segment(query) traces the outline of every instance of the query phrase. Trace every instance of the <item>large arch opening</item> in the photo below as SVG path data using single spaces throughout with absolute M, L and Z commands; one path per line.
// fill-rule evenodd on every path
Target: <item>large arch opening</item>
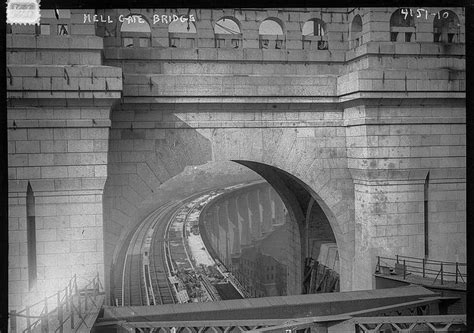
M 207 225 L 209 238 L 219 237 L 219 228 L 221 240 L 217 243 L 211 241 L 205 246 L 213 248 L 214 254 L 236 277 L 247 277 L 253 271 L 258 272 L 259 276 L 253 276 L 259 282 L 252 284 L 261 286 L 267 283 L 265 287 L 251 289 L 251 297 L 261 297 L 339 291 L 339 263 L 336 238 L 327 215 L 328 209 L 322 200 L 300 179 L 276 167 L 266 164 L 243 160 L 228 160 L 224 161 L 210 161 L 204 164 L 188 166 L 182 171 L 156 187 L 147 202 L 141 207 L 137 207 L 140 216 L 129 222 L 133 226 L 117 240 L 121 245 L 117 247 L 109 270 L 111 295 L 110 304 L 120 304 L 120 290 L 123 277 L 125 255 L 129 243 L 138 227 L 153 211 L 165 205 L 171 200 L 178 201 L 202 191 L 256 181 L 267 185 L 245 194 L 235 192 L 234 198 L 222 201 L 209 208 L 210 213 L 207 219 L 226 220 L 225 225 L 221 220 L 212 226 Z M 242 208 L 248 209 L 249 214 L 260 217 L 261 226 L 244 226 Z M 250 239 L 243 235 L 245 227 L 250 230 Z M 268 219 L 273 220 L 271 229 L 264 225 Z M 282 202 L 285 208 L 283 214 L 278 202 Z M 105 214 L 118 214 L 112 211 Z M 245 202 L 242 206 L 242 200 L 245 196 Z M 259 267 L 264 267 L 263 271 L 259 271 Z
M 335 285 L 323 287 L 319 286 L 313 286 L 314 281 L 311 280 L 311 272 L 315 264 L 327 267 L 339 274 L 340 271 L 338 254 L 336 237 L 330 222 L 332 214 L 327 206 L 323 201 L 311 188 L 298 178 L 276 167 L 261 163 L 252 161 L 235 160 L 233 161 L 245 166 L 257 173 L 269 183 L 276 191 L 287 208 L 290 220 L 297 225 L 300 237 L 301 269 L 301 293 L 311 293 L 325 291 L 339 291 L 339 282 L 334 281 Z
M 329 290 L 311 285 L 311 267 L 320 262 L 320 254 L 325 256 L 324 262 L 330 262 L 328 268 L 340 273 L 341 290 L 349 290 L 352 277 L 351 261 L 354 243 L 351 239 L 351 207 L 346 195 L 352 182 L 343 169 L 337 173 L 329 172 L 323 162 L 325 151 L 319 148 L 313 150 L 316 155 L 303 153 L 308 149 L 298 130 L 274 128 L 264 129 L 261 133 L 252 129 L 216 128 L 196 128 L 188 116 L 201 118 L 204 114 L 180 105 L 180 112 L 171 105 L 154 105 L 150 111 L 132 104 L 123 104 L 116 107 L 112 113 L 112 127 L 110 135 L 109 173 L 104 192 L 104 264 L 109 285 L 108 289 L 119 289 L 122 282 L 120 250 L 126 246 L 128 237 L 139 224 L 151 213 L 171 200 L 181 200 L 179 196 L 186 197 L 203 190 L 221 186 L 231 186 L 249 180 L 241 177 L 246 172 L 261 177 L 273 188 L 287 208 L 288 215 L 298 234 L 298 266 L 294 269 L 299 280 L 293 290 L 297 294 L 327 291 Z M 296 142 L 293 146 L 299 163 L 289 163 L 280 153 L 276 153 L 280 138 Z M 220 113 L 220 106 L 205 105 L 212 119 Z M 158 120 L 155 128 L 141 127 L 145 120 Z M 233 233 L 229 233 L 229 244 L 224 245 L 231 247 Z M 171 123 L 180 124 L 169 129 Z

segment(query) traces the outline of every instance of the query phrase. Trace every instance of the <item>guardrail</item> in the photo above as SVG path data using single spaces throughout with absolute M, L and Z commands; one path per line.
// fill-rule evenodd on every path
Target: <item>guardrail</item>
M 440 332 L 456 331 L 464 333 L 467 328 L 467 324 L 466 315 L 430 315 L 428 316 L 402 316 L 380 317 L 354 318 L 352 321 L 355 325 L 356 332 L 365 333 L 374 333 L 383 331 L 398 332 L 403 333 L 427 331 Z
M 429 278 L 433 279 L 432 285 L 439 281 L 442 286 L 447 282 L 454 282 L 455 284 L 466 283 L 467 279 L 467 275 L 466 271 L 467 267 L 466 263 L 453 262 L 449 262 L 404 256 L 398 255 L 394 258 L 377 256 L 377 260 L 376 273 L 401 275 L 405 281 L 409 274 L 415 274 L 420 275 L 424 278 Z M 392 266 L 386 266 L 392 264 Z
M 77 279 L 77 274 L 70 280 L 67 286 L 51 296 L 47 297 L 40 301 L 31 305 L 20 311 L 13 310 L 9 312 L 10 326 L 10 332 L 15 333 L 20 331 L 30 333 L 41 328 L 41 332 L 63 332 L 65 328 L 65 324 L 70 320 L 70 328 L 74 329 L 80 326 L 84 323 L 90 307 L 94 305 L 97 307 L 96 301 L 99 294 L 104 289 L 97 273 L 97 275 L 82 288 L 78 288 Z M 52 327 L 53 321 L 57 327 Z
M 130 330 L 143 331 L 162 330 L 168 332 L 181 332 L 187 330 L 205 331 L 211 330 L 217 333 L 225 333 L 236 329 L 243 332 L 254 333 L 292 333 L 313 331 L 320 332 L 327 332 L 330 325 L 332 332 L 349 332 L 368 333 L 391 332 L 407 333 L 426 332 L 447 332 L 451 330 L 458 332 L 465 332 L 467 328 L 466 315 L 438 315 L 416 316 L 391 316 L 369 317 L 353 317 L 346 315 L 331 315 L 327 316 L 287 319 L 249 319 L 227 320 L 179 321 L 157 322 L 150 321 L 128 322 L 122 322 L 121 326 Z M 111 324 L 105 322 L 96 326 L 106 326 Z

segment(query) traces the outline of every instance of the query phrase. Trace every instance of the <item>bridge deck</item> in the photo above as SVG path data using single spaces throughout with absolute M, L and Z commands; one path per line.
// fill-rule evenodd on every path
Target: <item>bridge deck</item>
M 375 273 L 374 276 L 378 278 L 384 278 L 390 280 L 401 282 L 409 284 L 414 284 L 426 287 L 426 288 L 435 289 L 453 290 L 462 291 L 466 291 L 466 283 L 460 282 L 456 283 L 453 281 L 444 281 L 442 285 L 439 280 L 435 281 L 434 282 L 433 278 L 427 277 L 422 277 L 421 275 L 413 274 L 406 275 L 405 279 L 402 275 L 390 274 Z
M 216 302 L 142 307 L 137 306 L 127 307 L 104 307 L 104 316 L 97 322 L 116 322 L 120 321 L 139 322 L 179 321 L 185 318 L 189 321 L 216 320 L 239 320 L 297 318 L 335 315 L 407 302 L 435 296 L 436 294 L 420 286 L 410 286 L 380 290 L 372 290 L 349 292 L 273 297 L 222 301 Z

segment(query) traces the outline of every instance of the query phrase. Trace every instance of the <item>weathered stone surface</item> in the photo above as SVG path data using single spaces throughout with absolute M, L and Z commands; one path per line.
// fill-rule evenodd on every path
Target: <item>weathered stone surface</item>
M 328 12 L 293 10 L 195 10 L 199 20 L 191 48 L 170 48 L 167 25 L 151 25 L 150 47 L 123 48 L 119 29 L 81 21 L 83 13 L 95 14 L 89 9 L 61 13 L 61 21 L 70 25 L 70 36 L 57 36 L 55 13 L 42 16 L 42 23 L 51 24 L 51 36 L 38 35 L 30 28 L 12 27 L 12 34 L 7 34 L 8 139 L 9 165 L 10 306 L 15 309 L 56 290 L 49 290 L 47 285 L 63 285 L 75 273 L 87 277 L 99 272 L 108 289 L 111 265 L 129 231 L 149 212 L 164 200 L 168 182 L 190 176 L 187 170 L 210 162 L 239 161 L 262 173 L 276 189 L 299 224 L 309 215 L 310 228 L 299 236 L 312 242 L 335 241 L 338 247 L 342 290 L 372 288 L 371 277 L 376 256 L 401 254 L 424 257 L 426 238 L 431 259 L 465 261 L 465 93 L 464 18 L 460 9 L 454 8 L 462 26 L 455 44 L 432 43 L 433 15 L 425 22 L 418 22 L 414 42 L 390 42 L 390 17 L 396 8 L 357 8 L 348 15 L 342 7 Z M 26 241 L 26 190 L 29 181 L 36 197 L 38 271 L 39 293 L 29 295 Z M 233 16 L 240 20 L 241 44 L 239 48 L 215 48 L 212 23 L 224 15 Z M 259 24 L 270 15 L 284 22 L 285 41 L 283 49 L 259 49 Z M 311 18 L 324 19 L 329 50 L 304 49 L 299 28 Z M 296 193 L 279 179 L 283 172 L 295 177 L 318 205 L 302 213 Z M 357 47 L 349 26 L 357 13 L 363 21 L 361 45 Z M 252 241 L 244 232 L 235 244 L 233 230 L 229 231 L 235 249 Z M 116 16 L 128 10 L 97 10 L 97 14 Z M 214 242 L 227 232 L 221 226 L 215 230 Z M 302 255 L 308 244 L 287 250 Z M 251 223 L 250 217 L 241 217 L 239 228 Z M 152 11 L 137 10 L 152 22 Z M 299 279 L 295 273 L 292 288 L 296 291 Z M 429 190 L 426 196 L 424 186 L 429 172 Z M 260 232 L 269 227 L 267 223 L 254 230 Z M 423 229 L 426 216 L 430 230 Z M 185 192 L 200 188 L 189 185 Z M 428 212 L 423 206 L 428 196 Z M 239 212 L 253 206 L 239 207 Z

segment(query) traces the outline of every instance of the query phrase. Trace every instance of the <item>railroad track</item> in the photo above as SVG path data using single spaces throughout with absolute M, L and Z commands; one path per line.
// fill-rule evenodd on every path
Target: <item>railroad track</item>
M 175 295 L 176 291 L 170 282 L 168 277 L 170 272 L 173 272 L 173 268 L 170 256 L 168 242 L 168 234 L 169 226 L 176 213 L 175 211 L 169 219 L 167 223 L 163 223 L 158 226 L 153 233 L 152 238 L 153 240 L 150 249 L 150 283 L 154 289 L 154 304 L 169 304 L 178 302 Z
M 126 253 L 122 279 L 122 305 L 154 305 L 153 296 L 153 290 L 149 282 L 150 278 L 149 266 L 147 260 L 149 252 L 144 250 L 144 246 L 148 232 L 155 226 L 161 226 L 160 220 L 179 203 L 168 203 L 158 209 L 147 217 L 139 226 L 132 237 Z
M 168 236 L 170 224 L 176 216 L 180 207 L 184 206 L 191 201 L 205 194 L 215 191 L 216 190 L 206 190 L 188 197 L 182 200 L 168 203 L 162 206 L 146 217 L 143 221 L 136 229 L 130 240 L 125 256 L 122 274 L 121 297 L 117 297 L 117 303 L 123 306 L 146 305 L 171 304 L 177 302 L 176 296 L 177 290 L 173 287 L 168 278 L 170 272 L 174 272 L 175 268 L 170 254 Z
M 213 189 L 200 192 L 180 200 L 167 203 L 148 215 L 136 229 L 132 235 L 124 257 L 120 292 L 120 296 L 116 294 L 118 305 L 129 306 L 170 304 L 179 302 L 178 292 L 176 285 L 170 282 L 170 277 L 176 273 L 178 269 L 170 250 L 170 227 L 177 218 L 183 219 L 183 226 L 180 242 L 184 249 L 186 259 L 181 261 L 184 266 L 195 269 L 188 253 L 184 242 L 185 236 L 184 226 L 189 217 L 198 207 L 206 204 L 212 196 L 237 188 L 243 185 L 237 185 L 223 189 Z M 175 251 L 174 256 L 183 259 L 183 255 Z

